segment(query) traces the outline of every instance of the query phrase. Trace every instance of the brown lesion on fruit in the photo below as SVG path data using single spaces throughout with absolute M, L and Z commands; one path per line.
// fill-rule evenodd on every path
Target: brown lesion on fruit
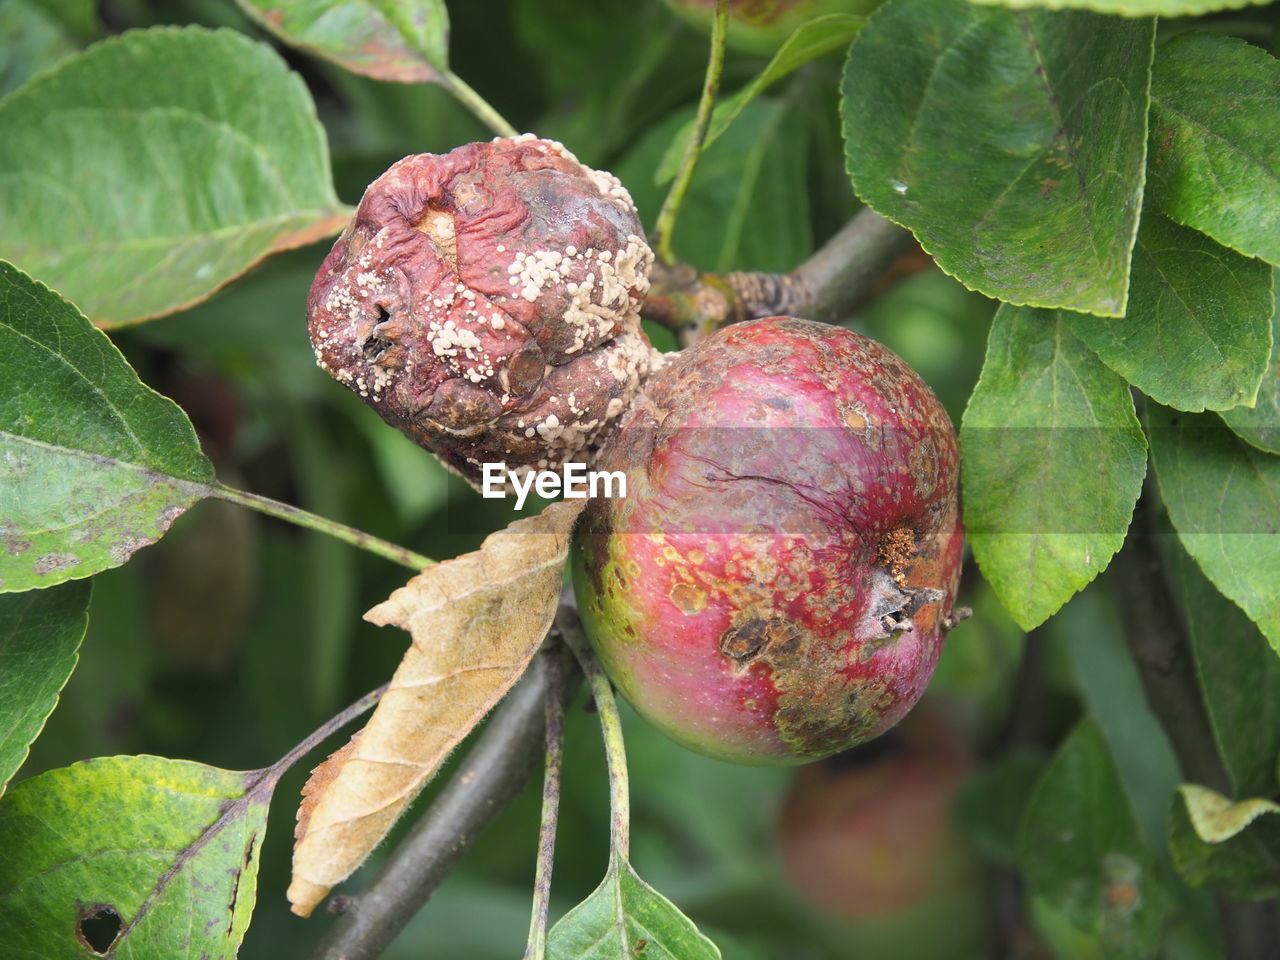
M 421 218 L 412 224 L 413 228 L 427 236 L 436 254 L 439 258 L 456 267 L 458 260 L 457 240 L 454 216 L 450 211 L 428 205 Z
M 707 601 L 706 591 L 690 583 L 681 582 L 673 585 L 669 592 L 669 598 L 673 604 L 685 614 L 690 616 L 698 614 L 705 609 Z
M 734 676 L 742 676 L 749 671 L 766 670 L 778 692 L 778 704 L 773 719 L 778 732 L 799 756 L 821 756 L 830 752 L 831 744 L 856 742 L 872 735 L 893 698 L 884 683 L 843 680 L 841 671 L 849 665 L 847 637 L 823 637 L 785 618 L 748 615 L 723 633 L 717 647 L 731 663 Z
M 927 437 L 910 447 L 907 457 L 907 464 L 918 494 L 923 499 L 929 499 L 937 487 L 940 471 L 940 460 L 937 449 L 932 439 Z
M 722 633 L 718 646 L 719 650 L 735 664 L 735 673 L 740 674 L 753 662 L 763 659 L 773 664 L 774 660 L 792 658 L 800 645 L 800 633 L 794 625 L 780 618 L 750 617 Z
M 875 733 L 893 698 L 886 684 L 880 681 L 846 679 L 843 674 L 849 655 L 847 637 L 822 637 L 787 624 L 791 635 L 791 642 L 765 645 L 756 661 L 768 665 L 778 694 L 778 705 L 773 718 L 778 734 L 800 756 L 822 756 L 830 753 L 832 743 L 853 743 L 866 739 Z
M 914 533 L 909 527 L 901 526 L 892 530 L 881 539 L 877 551 L 877 562 L 887 569 L 893 580 L 899 584 L 905 584 L 906 580 L 905 576 L 917 553 Z

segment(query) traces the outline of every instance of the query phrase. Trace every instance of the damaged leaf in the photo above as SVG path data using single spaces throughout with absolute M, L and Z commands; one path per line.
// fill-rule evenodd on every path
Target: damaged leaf
M 84 761 L 20 782 L 0 802 L 0 915 L 6 960 L 34 960 L 95 954 L 122 957 L 203 957 L 232 960 L 243 937 L 255 902 L 259 851 L 265 830 L 268 803 L 278 770 L 234 772 L 185 761 L 143 756 L 121 756 Z
M 1280 811 L 1275 802 L 1262 798 L 1250 798 L 1237 803 L 1207 788 L 1187 783 L 1180 788 L 1183 801 L 1173 803 L 1170 844 L 1173 860 L 1180 874 L 1190 885 L 1198 887 L 1209 885 L 1230 898 L 1243 900 L 1266 900 L 1280 896 L 1280 817 L 1261 815 Z
M 402 626 L 414 639 L 367 727 L 312 773 L 299 813 L 292 882 L 287 893 L 295 913 L 307 917 L 332 887 L 350 875 L 366 858 L 452 750 L 472 730 L 521 675 L 549 629 L 558 601 L 571 528 L 585 501 L 553 503 L 541 515 L 516 521 L 486 539 L 479 550 L 428 568 L 365 615 L 374 624 Z
M 242 10 L 287 43 L 327 59 L 351 71 L 380 80 L 409 83 L 440 82 L 447 67 L 448 15 L 443 0 L 237 0 Z
M 1184 784 L 1178 788 L 1185 802 L 1192 825 L 1200 839 L 1208 843 L 1219 843 L 1237 835 L 1263 814 L 1280 812 L 1280 804 L 1265 798 L 1251 798 L 1236 802 L 1208 788 L 1194 784 Z
M 190 422 L 177 405 L 144 386 L 108 337 L 94 328 L 69 302 L 8 264 L 0 260 L 0 370 L 8 382 L 24 385 L 0 398 L 0 592 L 46 587 L 123 564 L 136 550 L 157 540 L 192 503 L 206 495 L 214 472 L 201 450 Z

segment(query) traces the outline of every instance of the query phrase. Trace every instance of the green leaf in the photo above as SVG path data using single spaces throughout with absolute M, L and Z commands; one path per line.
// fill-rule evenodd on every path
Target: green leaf
M 95 0 L 0 0 L 0 97 L 17 88 L 33 75 L 74 53 L 98 31 Z
M 1153 399 L 1181 410 L 1225 409 L 1254 402 L 1271 353 L 1272 271 L 1266 264 L 1235 252 L 1198 233 L 1150 211 L 1143 218 L 1135 249 L 1128 310 L 1124 318 L 1104 318 L 1083 314 L 1068 315 L 1073 332 L 1098 353 L 1106 364 Z
M 1272 336 L 1272 351 L 1267 369 L 1263 376 L 1255 405 L 1251 407 L 1240 406 L 1220 412 L 1220 416 L 1237 435 L 1258 449 L 1273 453 L 1280 453 L 1280 304 L 1272 310 L 1271 324 Z M 1280 284 L 1280 268 L 1273 272 L 1273 293 Z
M 642 880 L 624 859 L 614 854 L 604 880 L 588 898 L 568 912 L 548 933 L 546 960 L 634 960 L 637 956 L 650 960 L 719 960 L 721 953 L 669 900 Z
M 1145 474 L 1145 445 L 1127 385 L 1073 336 L 1062 313 L 1003 305 L 993 321 L 983 372 L 964 414 L 960 436 L 966 525 L 975 558 L 1005 605 L 1025 630 L 1040 624 L 1105 568 L 1121 545 Z
M 1265 634 L 1273 647 L 1280 651 L 1280 519 L 1280 457 L 1264 453 L 1236 438 L 1215 415 L 1178 413 L 1152 404 L 1148 415 L 1153 458 L 1163 500 L 1183 545 L 1221 592 L 1240 606 Z
M 331 182 L 326 141 L 305 86 L 270 48 L 234 31 L 194 28 L 136 31 L 103 42 L 39 76 L 0 103 L 0 254 L 61 291 L 99 325 L 112 326 L 165 314 L 198 302 L 269 254 L 317 240 L 341 229 L 348 212 L 338 204 Z
M 866 22 L 866 17 L 846 14 L 831 14 L 807 21 L 790 35 L 761 74 L 745 87 L 716 105 L 703 143 L 703 150 L 717 139 L 749 103 L 769 86 L 810 61 L 847 45 Z M 694 120 L 689 120 L 672 141 L 661 161 L 655 176 L 659 184 L 668 182 L 676 175 L 694 131 Z
M 1134 17 L 1157 16 L 1193 16 L 1219 10 L 1241 9 L 1252 4 L 1266 4 L 1272 0 L 971 0 L 977 4 L 997 5 L 1015 9 L 1034 8 L 1066 9 L 1073 8 L 1092 10 L 1099 13 Z
M 86 630 L 90 584 L 86 581 L 55 589 L 0 596 L 0 797 L 10 779 L 26 759 L 30 745 L 41 732 L 77 662 L 77 652 Z
M 1276 764 L 1280 756 L 1280 662 L 1259 631 L 1243 612 L 1210 584 L 1185 550 L 1173 541 L 1167 549 L 1168 564 L 1181 596 L 1198 678 L 1218 748 L 1238 796 L 1273 794 L 1278 786 Z
M 1173 219 L 1201 231 L 1239 252 L 1280 264 L 1280 61 L 1260 48 L 1233 37 L 1188 32 L 1160 47 L 1153 66 L 1149 177 L 1154 204 Z
M 1121 20 L 1080 12 L 1016 12 L 946 0 L 888 0 L 853 41 L 845 72 L 843 109 L 847 167 L 859 196 L 881 214 L 908 227 L 943 269 L 980 292 L 1010 302 L 1120 316 L 1125 312 L 1130 257 L 1141 209 L 1150 62 L 1155 20 Z
M 92 759 L 18 783 L 0 802 L 0 927 L 5 931 L 5 955 L 12 960 L 50 960 L 108 955 L 121 958 L 234 957 L 249 921 L 256 897 L 258 854 L 265 831 L 267 810 L 276 775 L 273 771 L 232 772 L 185 761 L 141 756 Z M 111 947 L 91 954 L 78 936 L 83 919 L 98 917 L 97 936 L 117 916 L 120 929 Z
M 106 335 L 92 327 L 70 303 L 0 260 L 0 369 L 7 383 L 24 385 L 0 396 L 0 554 L 0 592 L 25 590 L 88 576 L 125 562 L 133 552 L 159 538 L 179 514 L 207 492 L 202 486 L 213 481 L 212 467 L 202 454 L 191 424 L 177 405 L 144 386 Z
M 381 80 L 411 83 L 440 82 L 448 66 L 448 14 L 443 0 L 237 0 L 241 9 L 287 43 L 330 60 L 351 71 Z
M 1272 816 L 1259 819 L 1246 829 L 1218 843 L 1208 843 L 1197 834 L 1184 802 L 1174 800 L 1170 843 L 1174 861 L 1182 877 L 1193 886 L 1211 885 L 1215 890 L 1235 899 L 1256 900 L 1270 899 L 1280 896 L 1280 818 Z
M 702 156 L 684 203 L 673 239 L 678 258 L 703 270 L 726 272 L 733 270 L 791 271 L 814 248 L 807 185 L 808 139 L 803 111 L 789 108 L 788 101 L 760 98 L 747 105 L 737 122 Z M 653 181 L 652 171 L 683 113 L 652 130 L 614 172 L 627 184 L 642 215 L 649 223 L 661 205 L 663 193 Z
M 1099 935 L 1107 958 L 1147 958 L 1156 952 L 1169 902 L 1101 732 L 1091 720 L 1086 719 L 1067 737 L 1038 784 L 1024 818 L 1020 841 L 1020 860 L 1030 891 L 1061 911 L 1081 930 Z
M 1151 708 L 1109 583 L 1095 582 L 1046 625 L 1043 640 L 1063 651 L 1084 711 L 1102 734 L 1146 841 L 1153 850 L 1164 843 L 1169 831 L 1169 798 L 1182 779 L 1177 759 L 1160 722 Z

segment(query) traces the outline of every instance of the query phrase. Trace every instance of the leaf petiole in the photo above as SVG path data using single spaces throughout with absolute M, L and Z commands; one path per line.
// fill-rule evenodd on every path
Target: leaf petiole
M 467 108 L 473 115 L 498 136 L 512 137 L 518 136 L 518 131 L 491 105 L 476 91 L 456 74 L 449 69 L 442 71 L 445 86 L 461 104 Z
M 205 488 L 210 496 L 243 506 L 311 530 L 323 533 L 411 569 L 418 570 L 434 565 L 435 560 L 352 527 L 309 512 L 301 508 L 219 483 L 214 483 Z
M 545 767 L 537 861 L 535 870 L 534 899 L 529 935 L 524 960 L 544 960 L 551 885 L 560 796 L 563 747 L 564 663 L 557 648 L 546 659 L 547 683 L 545 698 Z
M 586 644 L 578 624 L 575 611 L 562 607 L 557 619 L 557 627 L 582 669 L 595 703 L 603 735 L 610 786 L 611 825 L 610 830 L 610 870 L 614 869 L 615 861 L 628 859 L 629 853 L 630 811 L 628 774 L 621 720 L 612 686 L 594 652 Z

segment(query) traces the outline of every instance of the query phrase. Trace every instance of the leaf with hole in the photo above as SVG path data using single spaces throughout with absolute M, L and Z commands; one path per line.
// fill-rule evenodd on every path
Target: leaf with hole
M 0 260 L 0 369 L 8 382 L 25 386 L 0 398 L 0 591 L 21 591 L 83 577 L 124 563 L 136 550 L 160 538 L 175 518 L 206 493 L 213 474 L 187 417 L 174 403 L 144 386 L 106 335 L 93 327 L 69 302 Z
M 83 957 L 88 953 L 124 957 L 234 957 L 248 925 L 256 896 L 258 855 L 266 826 L 267 808 L 278 771 L 233 772 L 186 761 L 124 756 L 85 761 L 17 783 L 0 801 L 0 911 L 7 960 L 49 960 L 56 957 Z
M 36 78 L 0 104 L 0 254 L 63 293 L 98 325 L 108 327 L 163 315 L 200 301 L 271 253 L 319 240 L 340 230 L 349 215 L 333 193 L 326 139 L 308 91 L 272 49 L 233 31 L 191 28 L 136 31 L 104 41 Z
M 10 779 L 26 759 L 30 745 L 40 734 L 77 662 L 77 652 L 86 630 L 90 586 L 89 582 L 79 582 L 48 590 L 0 595 L 0 797 Z
M 703 145 L 704 150 L 723 133 L 748 104 L 768 87 L 808 62 L 847 45 L 866 21 L 866 17 L 846 14 L 831 14 L 810 20 L 795 30 L 773 57 L 763 72 L 744 88 L 719 102 L 713 112 Z M 658 184 L 669 182 L 677 173 L 694 132 L 694 121 L 690 120 L 682 127 L 667 149 L 655 174 Z
M 1135 248 L 1128 310 L 1123 318 L 1105 318 L 1079 313 L 1064 314 L 1075 334 L 1095 351 L 1107 365 L 1156 401 L 1186 411 L 1223 410 L 1255 402 L 1271 355 L 1272 271 L 1266 263 L 1243 256 L 1194 231 L 1149 210 L 1143 219 Z
M 947 0 L 887 0 L 853 41 L 845 70 L 843 110 L 847 167 L 858 195 L 879 213 L 909 228 L 943 269 L 977 291 L 1009 302 L 1119 316 L 1125 312 L 1131 253 L 1141 208 L 1150 64 L 1154 39 L 1154 19 L 1122 20 L 1084 12 L 1017 12 Z
M 1153 206 L 1177 221 L 1201 231 L 1241 253 L 1280 265 L 1280 61 L 1263 49 L 1234 37 L 1192 32 L 1181 34 L 1160 47 L 1153 66 L 1149 177 Z
M 719 960 L 721 953 L 674 904 L 638 876 L 626 860 L 616 853 L 611 857 L 606 877 L 590 896 L 567 913 L 548 933 L 546 960 L 635 960 L 638 956 L 648 960 Z
M 347 69 L 379 80 L 409 83 L 440 82 L 447 65 L 449 20 L 444 0 L 236 0 L 245 12 L 287 43 L 328 59 Z
M 1148 416 L 1152 455 L 1161 495 L 1183 546 L 1222 593 L 1236 603 L 1256 623 L 1276 650 L 1280 651 L 1280 532 L 1280 457 L 1267 454 L 1241 441 L 1214 415 L 1181 413 L 1151 404 Z
M 1099 728 L 1086 718 L 1066 738 L 1037 785 L 1021 826 L 1019 861 L 1031 892 L 1063 912 L 1078 929 L 1099 936 L 1107 958 L 1147 958 L 1156 953 L 1170 900 Z
M 288 893 L 294 912 L 307 917 L 333 886 L 346 878 L 362 863 L 451 752 L 519 678 L 549 629 L 559 599 L 571 528 L 586 501 L 565 501 L 553 504 L 537 516 L 518 520 L 486 539 L 479 550 L 430 567 L 365 615 L 367 620 L 382 626 L 395 624 L 409 630 L 414 639 L 377 708 L 363 730 L 316 769 L 304 789 L 298 819 L 292 880 Z
M 1024 630 L 1040 624 L 1104 569 L 1122 544 L 1146 470 L 1146 447 L 1127 385 L 1072 334 L 1064 313 L 1003 305 L 993 323 L 982 373 L 963 417 L 960 434 L 966 529 L 976 560 L 1001 599 Z

